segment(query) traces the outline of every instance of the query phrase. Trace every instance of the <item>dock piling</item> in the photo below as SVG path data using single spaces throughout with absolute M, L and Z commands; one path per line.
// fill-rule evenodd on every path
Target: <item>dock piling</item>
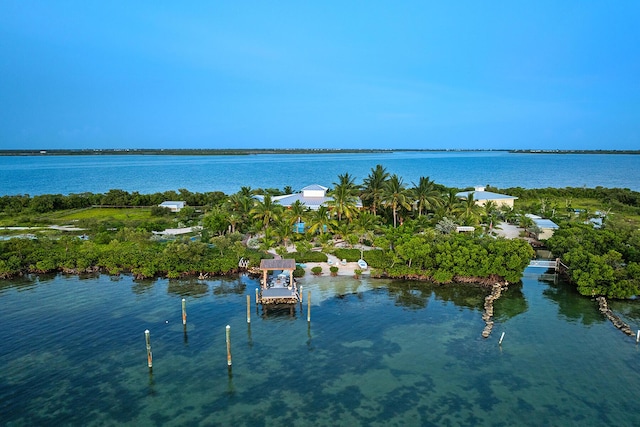
M 637 331 L 636 339 L 636 343 L 639 343 L 640 341 L 640 330 Z
M 227 364 L 229 368 L 231 367 L 232 363 L 231 351 L 230 334 L 230 325 L 226 325 L 226 338 L 227 358 Z
M 499 345 L 501 345 L 504 337 L 505 336 L 505 332 L 502 332 L 499 342 Z
M 308 291 L 307 296 L 307 321 L 310 322 L 310 318 L 311 302 L 311 293 L 312 292 Z
M 152 354 L 150 342 L 150 332 L 147 328 L 147 330 L 145 330 L 145 338 L 147 353 L 148 362 L 148 366 L 151 370 L 152 366 Z
M 259 290 L 256 286 L 255 291 L 255 295 L 256 307 L 259 303 Z
M 251 300 L 250 295 L 247 295 L 246 298 L 246 305 L 247 319 L 247 323 L 250 323 L 251 321 Z
M 186 300 L 184 297 L 182 300 L 182 319 L 183 325 L 186 325 L 187 320 L 186 305 Z
M 299 293 L 300 297 L 300 302 L 302 305 L 303 301 L 303 287 L 301 284 Z

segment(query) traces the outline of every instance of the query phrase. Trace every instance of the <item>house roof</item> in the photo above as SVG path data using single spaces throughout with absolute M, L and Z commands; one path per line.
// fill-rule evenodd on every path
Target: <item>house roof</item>
M 292 205 L 297 201 L 299 201 L 311 210 L 316 210 L 327 201 L 332 200 L 332 197 L 305 197 L 304 193 L 308 191 L 322 191 L 324 195 L 329 188 L 314 184 L 305 187 L 298 193 L 276 196 L 272 196 L 272 201 L 287 207 Z M 356 206 L 359 208 L 363 207 L 361 199 L 357 197 Z M 257 194 L 256 198 L 260 200 L 264 200 L 264 196 Z
M 325 191 L 325 192 L 329 189 L 327 188 L 317 184 L 313 184 L 305 187 L 300 190 L 303 191 Z
M 293 205 L 296 201 L 300 201 L 302 203 L 307 207 L 313 210 L 317 210 L 322 204 L 331 199 L 332 198 L 326 197 L 304 197 L 302 193 L 296 193 L 287 195 L 274 197 L 272 200 L 275 201 L 284 206 L 289 206 Z
M 548 219 L 545 219 L 541 218 L 539 219 L 533 219 L 533 220 L 538 228 L 543 229 L 557 229 L 560 227 L 552 221 Z
M 549 219 L 546 219 L 534 214 L 525 214 L 525 216 L 533 220 L 533 221 L 536 225 L 538 227 L 542 229 L 544 228 L 549 229 L 557 229 L 560 227 L 559 226 Z
M 518 198 L 514 196 L 507 195 L 486 191 L 464 191 L 456 194 L 456 197 L 467 198 L 469 194 L 473 195 L 474 200 L 478 201 L 485 200 L 514 200 Z

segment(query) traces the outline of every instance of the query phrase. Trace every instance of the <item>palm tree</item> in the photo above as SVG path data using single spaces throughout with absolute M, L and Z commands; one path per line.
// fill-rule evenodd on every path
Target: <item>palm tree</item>
M 277 244 L 277 240 L 274 238 L 273 234 L 270 229 L 266 228 L 265 228 L 264 232 L 264 236 L 261 239 L 259 247 L 262 250 L 266 252 Z
M 457 217 L 461 210 L 461 200 L 457 195 L 457 191 L 454 189 L 449 189 L 449 191 L 442 200 L 442 204 L 437 210 L 437 216 L 441 218 L 446 217 L 450 218 L 453 217 Z
M 274 223 L 274 235 L 277 239 L 279 244 L 280 242 L 286 247 L 289 241 L 293 235 L 293 229 L 287 220 L 280 220 Z
M 292 225 L 298 222 L 304 222 L 305 218 L 308 213 L 308 208 L 300 200 L 296 200 L 285 212 L 285 216 L 288 220 L 288 224 Z
M 381 196 L 381 201 L 384 206 L 391 207 L 393 214 L 393 220 L 394 228 L 397 228 L 397 212 L 400 207 L 403 207 L 407 209 L 411 209 L 410 199 L 409 199 L 405 185 L 402 180 L 397 174 L 393 174 L 385 184 Z
M 347 241 L 349 236 L 353 234 L 354 234 L 354 226 L 348 223 L 338 223 L 334 229 L 333 228 L 334 239 L 339 236 L 343 241 Z
M 377 213 L 377 209 L 381 204 L 383 188 L 390 175 L 382 165 L 378 164 L 376 167 L 371 169 L 371 172 L 363 182 L 363 190 L 362 195 L 365 200 L 370 201 L 370 205 L 373 213 L 375 216 Z
M 373 240 L 374 233 L 378 229 L 379 225 L 379 217 L 371 213 L 367 212 L 362 212 L 356 219 L 354 222 L 355 232 L 358 236 L 358 242 L 362 244 L 363 240 Z
M 239 195 L 251 198 L 252 197 L 256 194 L 255 190 L 251 189 L 251 187 L 249 186 L 242 186 L 238 192 L 238 193 L 235 194 L 239 194 Z
M 334 189 L 327 194 L 333 199 L 327 201 L 326 203 L 330 210 L 335 213 L 339 221 L 341 221 L 344 215 L 349 221 L 358 211 L 357 207 L 358 195 L 358 190 L 353 177 L 350 176 L 348 172 L 343 175 L 338 175 L 339 183 L 334 183 Z
M 483 207 L 477 204 L 473 196 L 473 193 L 469 193 L 466 199 L 462 205 L 462 210 L 460 214 L 460 218 L 468 225 L 476 225 L 480 220 L 483 211 Z
M 310 233 L 315 233 L 319 231 L 322 234 L 324 234 L 325 230 L 330 228 L 332 224 L 330 217 L 330 212 L 326 206 L 321 205 L 318 210 L 314 211 L 310 219 L 310 223 L 309 230 Z
M 283 209 L 281 205 L 275 203 L 270 195 L 265 195 L 263 201 L 257 200 L 253 208 L 250 212 L 251 216 L 255 219 L 259 221 L 263 224 L 264 229 L 267 229 L 271 222 L 278 219 Z
M 242 219 L 240 215 L 234 212 L 230 212 L 227 219 L 231 227 L 231 233 L 235 233 L 236 231 L 236 225 L 241 222 Z
M 489 224 L 490 230 L 494 226 L 493 224 L 498 221 L 498 217 L 499 211 L 496 202 L 492 200 L 488 200 L 483 206 L 484 211 L 483 215 L 483 219 L 485 224 Z
M 499 210 L 501 216 L 504 221 L 511 224 L 512 223 L 516 222 L 517 218 L 517 213 L 512 206 L 506 205 L 507 204 L 500 206 Z
M 288 185 L 283 188 L 283 194 L 288 195 L 293 193 L 293 188 L 290 186 Z
M 248 196 L 240 192 L 230 195 L 225 204 L 225 209 L 229 212 L 236 215 L 241 219 L 236 223 L 248 222 L 250 210 L 254 207 L 255 200 L 252 196 Z
M 441 205 L 441 199 L 439 191 L 435 186 L 435 183 L 427 177 L 420 177 L 418 185 L 414 184 L 414 188 L 412 189 L 413 197 L 417 203 L 418 209 L 418 216 L 422 216 L 423 209 L 435 211 L 434 210 Z

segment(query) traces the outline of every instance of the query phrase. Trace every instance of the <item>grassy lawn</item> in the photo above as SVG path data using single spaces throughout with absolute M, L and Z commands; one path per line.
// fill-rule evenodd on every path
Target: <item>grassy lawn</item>
M 0 214 L 0 227 L 13 226 L 37 226 L 60 225 L 73 225 L 73 223 L 80 221 L 92 221 L 113 220 L 125 222 L 129 221 L 140 222 L 146 222 L 151 220 L 151 208 L 88 208 L 86 209 L 80 209 L 60 211 L 41 214 L 26 213 L 13 216 L 5 214 Z
M 51 219 L 57 221 L 72 221 L 88 219 L 101 219 L 132 220 L 146 220 L 150 218 L 151 208 L 91 208 L 87 209 L 59 212 L 51 215 Z

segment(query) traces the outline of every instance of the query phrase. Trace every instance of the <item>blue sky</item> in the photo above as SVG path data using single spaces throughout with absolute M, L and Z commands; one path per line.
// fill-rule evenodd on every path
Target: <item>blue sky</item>
M 108 148 L 436 148 L 640 149 L 640 2 L 541 1 L 467 2 L 387 1 L 188 1 L 57 1 L 1 0 L 0 5 L 0 141 L 1 149 Z

